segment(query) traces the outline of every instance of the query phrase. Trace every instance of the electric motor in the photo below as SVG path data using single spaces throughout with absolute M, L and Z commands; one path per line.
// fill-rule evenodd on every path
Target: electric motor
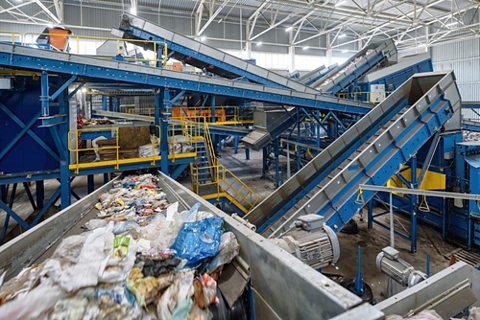
M 333 230 L 323 222 L 323 217 L 315 214 L 309 214 L 298 218 L 294 223 L 295 229 L 290 231 L 283 237 L 271 240 L 276 244 L 313 268 L 317 269 L 337 262 L 340 255 L 340 248 L 337 236 Z
M 389 246 L 384 248 L 377 256 L 376 261 L 377 270 L 385 274 L 390 277 L 398 283 L 406 287 L 410 287 L 426 279 L 427 275 L 422 272 L 417 270 L 411 265 L 407 262 L 399 257 L 399 251 Z

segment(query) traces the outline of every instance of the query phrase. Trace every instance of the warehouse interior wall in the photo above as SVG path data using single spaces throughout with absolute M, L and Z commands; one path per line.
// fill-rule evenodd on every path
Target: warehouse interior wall
M 436 71 L 454 70 L 458 87 L 463 100 L 466 101 L 480 101 L 480 38 L 473 38 L 471 39 L 461 40 L 445 44 L 436 45 L 431 48 L 432 61 L 435 72 Z

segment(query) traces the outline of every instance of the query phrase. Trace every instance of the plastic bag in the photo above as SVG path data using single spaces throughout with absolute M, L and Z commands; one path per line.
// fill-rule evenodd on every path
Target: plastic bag
M 131 230 L 136 229 L 139 227 L 137 223 L 134 221 L 118 221 L 120 222 L 116 222 L 113 228 L 113 233 L 116 235 L 124 233 Z
M 135 263 L 136 257 L 136 244 L 130 236 L 121 236 L 116 238 L 115 238 L 113 246 L 114 250 L 113 256 L 109 259 L 105 268 L 103 272 L 99 277 L 99 281 L 108 283 L 125 281 L 130 273 Z
M 52 256 L 53 259 L 57 259 L 63 262 L 73 263 L 71 264 L 77 263 L 80 253 L 84 245 L 86 237 L 84 233 L 83 234 L 70 236 L 62 240 L 60 244 L 56 249 Z
M 211 273 L 221 266 L 229 263 L 239 254 L 240 246 L 235 236 L 232 232 L 227 232 L 222 234 L 219 248 L 219 252 L 207 266 L 207 272 Z
M 97 285 L 99 276 L 103 273 L 108 261 L 108 258 L 113 250 L 113 243 L 114 237 L 112 231 L 113 223 L 111 223 L 105 228 L 99 228 L 92 231 L 87 235 L 84 246 L 82 248 L 78 259 L 78 263 L 63 270 L 59 280 L 61 287 L 68 292 L 71 292 L 83 287 L 92 286 Z
M 154 218 L 148 225 L 138 230 L 140 239 L 150 240 L 150 246 L 158 251 L 170 248 L 173 244 L 182 226 L 182 223 L 177 221 L 168 221 L 161 215 Z
M 172 319 L 172 314 L 177 307 L 177 306 L 182 304 L 186 299 L 191 299 L 194 293 L 193 283 L 194 275 L 194 270 L 186 270 L 179 272 L 175 275 L 175 279 L 172 285 L 165 290 L 157 304 L 157 316 L 161 319 Z
M 480 320 L 480 307 L 471 307 L 469 311 L 468 320 Z
M 50 314 L 49 319 L 52 320 L 61 320 L 65 319 L 74 320 L 79 320 L 83 319 L 86 309 L 88 305 L 88 299 L 84 297 L 74 297 L 60 300 L 55 304 L 53 312 Z
M 190 311 L 192 307 L 193 303 L 192 299 L 189 298 L 184 300 L 176 306 L 172 313 L 171 319 L 174 320 L 186 320 Z
M 106 220 L 102 219 L 90 219 L 85 225 L 85 227 L 89 230 L 93 230 L 101 227 L 105 227 L 108 223 Z
M 187 260 L 189 265 L 194 265 L 205 258 L 214 256 L 217 254 L 222 233 L 222 227 L 223 219 L 216 217 L 212 218 L 209 218 L 194 222 L 188 222 L 184 223 L 171 249 L 177 250 L 177 256 Z
M 415 315 L 405 318 L 405 320 L 442 320 L 442 317 L 434 310 L 424 310 L 419 313 Z
M 64 293 L 58 286 L 40 285 L 24 295 L 18 296 L 13 300 L 5 304 L 0 306 L 0 319 L 13 319 L 22 320 L 43 318 L 46 313 L 54 306 L 57 301 L 63 297 Z

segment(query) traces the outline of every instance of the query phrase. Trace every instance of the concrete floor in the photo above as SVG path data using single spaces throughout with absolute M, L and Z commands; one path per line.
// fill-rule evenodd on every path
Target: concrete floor
M 375 258 L 382 248 L 389 244 L 389 232 L 376 224 L 371 231 L 367 229 L 366 212 L 363 213 L 364 218 L 362 222 L 360 217 L 355 217 L 359 227 L 359 233 L 354 235 L 339 233 L 341 248 L 341 256 L 336 266 L 324 268 L 322 272 L 336 274 L 346 278 L 355 277 L 357 270 L 357 247 L 360 246 L 362 252 L 361 265 L 364 281 L 369 284 L 373 291 L 375 301 L 381 301 L 387 297 L 387 277 L 377 272 L 375 266 Z M 418 250 L 416 254 L 409 253 L 410 246 L 409 242 L 397 236 L 395 238 L 395 246 L 400 252 L 401 257 L 419 270 L 425 271 L 426 255 L 431 254 L 431 272 L 435 273 L 448 266 L 448 253 L 457 248 L 442 241 L 439 232 L 427 226 L 419 225 L 418 230 Z M 262 171 L 262 152 L 251 151 L 250 160 L 245 160 L 244 148 L 240 148 L 238 154 L 233 154 L 233 147 L 228 147 L 220 152 L 220 162 L 232 171 L 263 198 L 275 190 L 275 185 L 273 181 L 260 178 Z M 14 210 L 24 216 L 32 213 L 32 208 L 24 191 L 23 186 L 19 185 Z M 81 197 L 87 194 L 86 183 L 86 177 L 81 177 L 74 180 L 72 186 L 74 191 Z M 45 194 L 48 199 L 58 185 L 58 181 L 48 181 L 45 186 Z M 398 228 L 409 228 L 406 219 L 397 216 L 395 223 Z M 103 176 L 98 174 L 95 178 L 95 185 L 99 188 L 103 183 Z M 184 185 L 190 187 L 190 179 L 188 176 L 178 180 Z M 286 173 L 286 161 L 283 157 L 281 161 L 282 171 Z M 50 210 L 47 215 L 51 215 L 59 210 L 58 207 Z M 0 227 L 3 223 L 4 213 L 0 211 Z M 388 216 L 383 216 L 384 223 L 388 225 Z M 76 200 L 72 196 L 72 201 Z

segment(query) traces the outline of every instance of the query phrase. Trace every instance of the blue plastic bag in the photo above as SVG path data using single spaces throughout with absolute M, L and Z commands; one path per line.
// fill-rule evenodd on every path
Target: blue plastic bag
M 191 266 L 208 257 L 214 257 L 217 253 L 219 248 L 222 232 L 222 226 L 223 218 L 213 217 L 193 222 L 185 222 L 182 227 L 172 247 L 177 252 L 177 256 L 188 261 L 188 265 Z

